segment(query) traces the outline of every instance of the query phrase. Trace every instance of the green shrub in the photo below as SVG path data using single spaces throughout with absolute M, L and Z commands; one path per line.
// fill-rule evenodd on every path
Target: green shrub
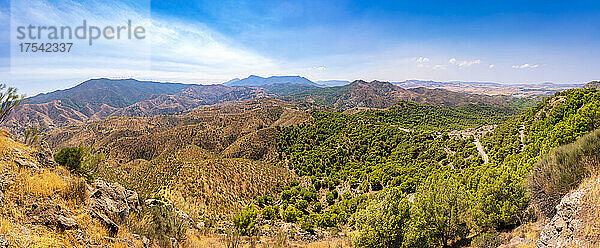
M 326 194 L 326 200 L 329 205 L 333 205 L 335 201 L 336 198 L 335 198 L 333 193 L 330 192 Z
M 97 171 L 98 167 L 105 159 L 104 154 L 100 153 L 92 153 L 90 147 L 80 147 L 75 148 L 71 147 L 69 148 L 64 148 L 57 152 L 54 156 L 55 161 L 59 164 L 66 167 L 70 172 L 86 177 L 88 181 L 92 181 L 94 173 Z
M 303 230 L 313 233 L 316 225 L 316 220 L 318 217 L 318 215 L 314 213 L 311 213 L 311 214 L 304 217 L 301 221 L 300 225 Z
M 313 208 L 313 212 L 318 213 L 320 213 L 322 210 L 322 206 L 321 202 L 317 201 L 313 204 L 312 210 Z
M 302 215 L 302 213 L 293 206 L 289 206 L 283 211 L 282 216 L 283 220 L 290 223 L 295 223 Z
M 265 206 L 262 210 L 262 215 L 264 219 L 270 220 L 274 220 L 279 219 L 279 207 L 277 206 Z
M 351 191 L 345 191 L 343 194 L 343 199 L 348 200 L 352 198 L 352 196 L 350 192 Z
M 299 201 L 295 204 L 295 206 L 296 208 L 301 211 L 307 211 L 309 205 L 307 201 L 305 200 L 301 200 Z
M 239 235 L 246 236 L 253 236 L 257 234 L 258 230 L 255 225 L 256 225 L 256 219 L 258 215 L 258 211 L 255 206 L 251 204 L 243 210 L 235 215 L 234 214 L 233 220 L 235 228 Z
M 64 166 L 72 172 L 77 172 L 81 171 L 81 164 L 82 158 L 81 149 L 79 148 L 73 148 L 69 147 L 71 148 L 64 148 L 54 155 L 54 158 L 57 163 L 63 166 Z

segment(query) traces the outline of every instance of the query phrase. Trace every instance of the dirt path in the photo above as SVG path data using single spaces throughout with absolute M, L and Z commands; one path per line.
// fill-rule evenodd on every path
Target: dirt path
M 474 144 L 475 144 L 477 149 L 479 153 L 482 157 L 484 161 L 484 164 L 487 164 L 489 161 L 488 155 L 486 154 L 484 149 L 478 138 L 475 138 L 474 140 Z

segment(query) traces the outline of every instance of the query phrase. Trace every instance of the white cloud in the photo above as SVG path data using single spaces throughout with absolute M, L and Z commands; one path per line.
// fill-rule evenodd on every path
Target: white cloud
M 320 71 L 325 71 L 327 68 L 324 66 L 319 66 L 314 68 L 317 70 Z
M 122 25 L 131 19 L 133 26 L 141 25 L 146 29 L 147 35 L 145 40 L 96 40 L 91 47 L 87 41 L 73 40 L 74 44 L 71 52 L 67 54 L 40 55 L 15 53 L 11 58 L 11 77 L 21 82 L 28 82 L 42 78 L 51 79 L 57 82 L 68 79 L 86 79 L 96 77 L 108 77 L 112 78 L 129 77 L 152 80 L 163 80 L 177 82 L 222 82 L 236 76 L 244 76 L 252 74 L 285 74 L 290 72 L 281 70 L 280 63 L 246 48 L 229 40 L 200 23 L 190 23 L 163 17 L 150 16 L 149 9 L 135 8 L 122 3 L 108 4 L 97 1 L 87 1 L 83 4 L 75 4 L 70 0 L 59 0 L 51 2 L 47 0 L 13 1 L 11 7 L 12 29 L 19 25 L 29 25 L 81 26 L 84 19 L 88 24 L 101 27 Z M 12 35 L 11 46 L 17 46 L 16 35 Z M 15 85 L 20 88 L 28 88 L 28 85 Z M 1 81 L 9 75 L 0 75 Z M 65 86 L 53 86 L 59 88 Z
M 432 68 L 435 69 L 443 70 L 448 68 L 447 67 L 446 65 L 436 65 Z
M 494 64 L 490 64 L 488 67 L 490 69 L 492 69 L 496 66 Z
M 527 64 L 517 65 L 513 65 L 512 68 L 515 69 L 519 69 L 534 68 L 538 68 L 539 66 L 538 64 L 534 64 L 536 65 L 525 63 Z
M 427 63 L 431 60 L 427 57 L 420 57 L 415 60 L 419 63 Z
M 471 60 L 459 61 L 455 58 L 450 58 L 449 61 L 451 64 L 455 64 L 459 67 L 468 67 L 475 64 L 480 64 L 481 62 L 482 61 L 478 59 L 476 60 Z
M 479 60 L 466 61 L 462 61 L 458 62 L 457 66 L 460 67 L 468 67 L 475 64 L 480 64 L 481 62 L 481 60 L 477 59 Z

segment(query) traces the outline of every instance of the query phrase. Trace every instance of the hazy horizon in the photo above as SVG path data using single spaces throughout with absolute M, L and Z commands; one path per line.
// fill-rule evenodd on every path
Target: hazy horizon
M 0 47 L 0 81 L 19 88 L 28 95 L 71 87 L 89 78 L 135 78 L 141 80 L 212 84 L 253 75 L 301 75 L 313 81 L 330 80 L 402 81 L 414 79 L 440 81 L 497 82 L 506 84 L 539 83 L 549 82 L 554 83 L 581 84 L 598 79 L 600 47 L 600 4 L 592 1 L 554 2 L 531 1 L 522 3 L 503 2 L 482 4 L 472 1 L 449 3 L 441 1 L 414 2 L 310 1 L 265 1 L 253 2 L 223 1 L 219 2 L 155 1 L 144 0 L 111 2 L 87 1 L 74 4 L 65 0 L 34 0 L 30 1 L 0 0 Z M 125 25 L 128 21 L 145 28 L 148 38 L 134 41 L 98 40 L 91 46 L 85 41 L 74 41 L 73 52 L 62 54 L 36 54 L 19 52 L 19 43 L 24 41 L 17 39 L 17 27 L 30 25 L 47 26 L 80 26 L 85 19 L 88 25 L 105 26 Z

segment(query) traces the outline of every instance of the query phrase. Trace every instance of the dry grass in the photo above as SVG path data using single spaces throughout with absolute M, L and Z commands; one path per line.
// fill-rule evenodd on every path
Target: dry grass
M 596 175 L 592 176 L 582 183 L 581 188 L 588 188 L 588 192 L 583 199 L 583 207 L 579 212 L 580 218 L 584 220 L 583 229 L 579 230 L 584 239 L 590 243 L 596 245 L 596 247 L 600 246 L 600 177 L 597 171 Z
M 85 203 L 88 197 L 87 186 L 85 180 L 79 178 L 75 178 L 68 181 L 61 191 L 61 195 L 69 204 L 69 206 L 75 207 L 81 205 Z
M 25 193 L 31 194 L 37 197 L 47 197 L 52 195 L 56 192 L 58 192 L 62 190 L 66 187 L 67 183 L 65 180 L 56 174 L 51 172 L 47 170 L 43 170 L 42 172 L 29 175 L 29 173 L 25 168 L 25 171 L 21 171 L 19 177 L 23 179 L 22 184 L 24 192 Z

